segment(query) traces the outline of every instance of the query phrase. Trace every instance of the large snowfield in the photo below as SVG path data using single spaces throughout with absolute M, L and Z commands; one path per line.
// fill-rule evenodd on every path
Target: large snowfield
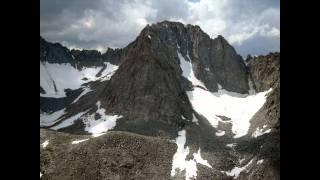
M 40 94 L 40 96 L 45 97 L 51 97 L 58 98 L 65 97 L 66 95 L 64 90 L 69 88 L 70 89 L 76 89 L 80 88 L 82 84 L 91 81 L 95 81 L 100 79 L 102 80 L 106 80 L 110 79 L 111 75 L 118 69 L 118 66 L 109 63 L 105 63 L 106 67 L 101 74 L 99 78 L 95 76 L 101 71 L 103 67 L 96 67 L 84 68 L 79 70 L 67 63 L 63 64 L 52 63 L 44 62 L 40 62 L 40 86 L 45 90 L 46 94 Z
M 218 124 L 226 122 L 217 116 L 224 116 L 232 119 L 228 122 L 232 122 L 232 132 L 236 135 L 233 137 L 238 138 L 246 135 L 250 126 L 250 120 L 257 111 L 262 107 L 266 100 L 266 94 L 270 92 L 272 89 L 264 92 L 258 93 L 244 97 L 240 94 L 236 95 L 225 90 L 220 90 L 214 93 L 194 86 L 194 91 L 188 91 L 187 94 L 192 105 L 194 110 L 206 117 L 207 119 L 214 128 L 218 128 Z
M 273 89 L 270 89 L 264 92 L 256 93 L 252 90 L 252 83 L 250 80 L 249 83 L 250 88 L 249 94 L 242 94 L 226 91 L 219 83 L 218 85 L 219 89 L 218 92 L 212 92 L 208 91 L 204 83 L 197 79 L 194 73 L 191 61 L 188 54 L 187 56 L 189 61 L 184 58 L 178 50 L 177 52 L 178 56 L 180 60 L 180 66 L 182 70 L 182 76 L 186 77 L 194 86 L 192 91 L 187 91 L 187 94 L 192 105 L 195 111 L 204 116 L 210 123 L 214 128 L 218 128 L 219 123 L 226 123 L 218 116 L 224 116 L 232 119 L 227 122 L 232 123 L 232 131 L 235 135 L 234 138 L 238 138 L 246 135 L 250 126 L 250 120 L 257 111 L 262 107 L 266 100 L 266 95 Z M 218 131 L 217 136 L 221 136 L 225 134 L 221 131 Z M 205 88 L 203 89 L 196 86 L 198 86 Z

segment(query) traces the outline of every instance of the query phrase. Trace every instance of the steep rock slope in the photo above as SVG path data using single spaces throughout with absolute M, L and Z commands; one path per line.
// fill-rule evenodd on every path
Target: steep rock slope
M 257 92 L 272 88 L 272 90 L 268 95 L 266 101 L 259 111 L 254 115 L 250 121 L 251 125 L 246 136 L 236 142 L 237 145 L 235 149 L 239 155 L 245 159 L 251 158 L 258 160 L 255 162 L 253 161 L 248 169 L 239 175 L 238 179 L 247 179 L 251 180 L 260 179 L 280 179 L 280 53 L 270 53 L 270 54 L 253 58 L 248 61 L 248 69 L 255 85 Z

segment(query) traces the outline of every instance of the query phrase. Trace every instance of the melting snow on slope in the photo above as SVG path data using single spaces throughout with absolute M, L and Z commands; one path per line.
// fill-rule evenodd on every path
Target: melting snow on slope
M 193 117 L 192 122 L 197 123 L 195 124 L 199 125 L 199 121 L 198 120 L 193 113 Z
M 219 122 L 224 122 L 217 115 L 222 115 L 231 118 L 232 127 L 232 131 L 235 135 L 234 138 L 238 138 L 242 136 L 246 135 L 250 125 L 250 120 L 253 115 L 262 107 L 266 100 L 266 94 L 272 90 L 271 88 L 267 91 L 258 93 L 253 95 L 247 95 L 231 92 L 221 89 L 214 93 L 195 87 L 193 91 L 187 91 L 187 94 L 192 105 L 195 110 L 199 113 L 206 117 L 210 123 L 213 127 L 217 128 Z
M 229 176 L 233 176 L 235 180 L 237 178 L 241 172 L 247 169 L 250 164 L 251 164 L 253 160 L 251 160 L 248 164 L 242 167 L 234 167 L 232 170 L 228 171 L 222 171 L 220 172 L 224 173 Z M 247 171 L 248 173 L 248 170 Z
M 264 159 L 260 159 L 262 160 L 258 160 L 257 163 L 258 165 L 263 163 Z
M 182 56 L 180 52 L 177 51 L 178 56 L 180 60 L 180 66 L 183 72 L 183 74 L 182 75 L 190 81 L 195 86 L 200 86 L 206 89 L 206 86 L 199 80 L 195 77 L 192 66 L 191 60 L 187 54 L 187 58 L 190 60 L 188 61 L 187 62 L 183 56 Z
M 45 90 L 46 94 L 40 94 L 40 96 L 45 97 L 53 97 L 58 98 L 66 96 L 64 90 L 68 88 L 72 89 L 76 89 L 80 88 L 83 83 L 90 81 L 94 81 L 99 79 L 110 74 L 118 69 L 118 66 L 108 63 L 104 63 L 108 66 L 103 71 L 100 78 L 95 76 L 101 71 L 102 67 L 96 67 L 84 68 L 79 70 L 67 63 L 61 64 L 54 63 L 40 62 L 40 86 Z M 83 78 L 87 78 L 87 80 L 83 80 Z
M 56 130 L 67 127 L 73 125 L 76 120 L 81 119 L 85 126 L 84 130 L 95 135 L 97 135 L 93 137 L 97 137 L 101 135 L 109 130 L 114 128 L 118 119 L 122 117 L 121 115 L 106 115 L 105 113 L 105 109 L 100 107 L 101 104 L 99 100 L 96 105 L 97 105 L 98 109 L 97 109 L 96 113 L 100 115 L 100 118 L 96 120 L 95 117 L 95 113 L 93 114 L 82 116 L 88 112 L 88 110 L 84 112 L 79 113 L 65 120 L 64 120 L 59 124 L 53 127 L 51 127 L 51 129 Z
M 186 174 L 185 175 L 185 179 L 188 180 L 192 179 L 197 177 L 197 163 L 199 163 L 209 167 L 212 168 L 210 164 L 205 160 L 201 157 L 199 148 L 198 152 L 193 154 L 194 158 L 190 160 L 186 160 L 186 158 L 189 153 L 189 147 L 184 148 L 186 141 L 186 130 L 182 130 L 178 132 L 178 136 L 176 139 L 176 143 L 178 147 L 177 152 L 174 154 L 173 159 L 171 174 L 171 176 L 175 176 L 177 170 L 181 172 L 181 171 L 185 170 Z
M 96 105 L 97 105 L 98 109 L 96 112 L 97 113 L 101 116 L 100 119 L 96 120 L 94 118 L 95 115 L 90 115 L 84 118 L 83 121 L 85 125 L 86 125 L 85 130 L 86 131 L 93 134 L 100 134 L 114 128 L 116 125 L 117 118 L 118 119 L 122 117 L 123 116 L 115 115 L 106 115 L 105 113 L 105 109 L 101 108 L 100 106 L 101 104 L 99 100 Z
M 200 148 L 199 148 L 198 152 L 193 154 L 194 158 L 194 160 L 198 163 L 206 166 L 212 168 L 212 166 L 206 161 L 208 160 L 205 160 L 201 157 Z
M 71 144 L 76 144 L 89 140 L 89 138 L 86 138 L 88 139 L 76 140 L 71 142 Z
M 259 126 L 253 134 L 252 132 L 252 137 L 256 138 L 260 136 L 271 132 L 271 129 L 263 130 L 267 127 L 266 126 L 265 124 L 262 129 L 259 128 Z
M 43 148 L 46 148 L 49 143 L 49 140 L 47 140 L 41 144 Z
M 66 109 L 61 109 L 63 110 L 60 110 L 50 114 L 43 112 L 45 113 L 40 113 L 40 127 L 43 127 L 53 125 L 56 121 L 57 123 L 58 118 L 60 118 L 63 114 L 64 116 L 65 110 Z
M 56 130 L 67 127 L 73 125 L 75 121 L 79 119 L 82 115 L 86 113 L 87 111 L 85 112 L 81 112 L 65 120 L 64 120 L 59 124 L 50 128 L 51 129 Z
M 76 102 L 83 96 L 89 92 L 92 91 L 90 88 L 87 87 L 85 88 L 84 89 L 81 93 L 71 104 L 75 103 Z
M 234 143 L 229 144 L 225 145 L 230 148 L 232 148 L 236 146 L 238 144 Z
M 103 135 L 107 133 L 98 133 L 96 134 L 92 134 L 92 137 L 98 137 Z
M 221 136 L 225 135 L 225 131 L 219 130 L 216 132 L 216 136 Z
M 110 80 L 110 79 L 117 70 L 118 68 L 118 66 L 111 64 L 108 62 L 104 63 L 108 66 L 107 67 L 102 73 L 100 77 L 101 77 L 100 80 L 103 81 Z
M 59 64 L 53 63 L 53 64 L 45 62 L 40 62 L 40 83 L 41 87 L 45 90 L 46 94 L 40 94 L 40 96 L 45 97 L 53 97 L 57 98 L 66 96 L 64 90 L 65 89 L 69 88 L 71 89 L 75 89 L 80 88 L 81 84 L 83 83 L 81 79 L 83 78 L 83 77 L 80 72 L 69 64 Z M 57 91 L 56 92 L 54 87 L 54 83 Z
M 117 70 L 119 66 L 111 64 L 112 63 L 107 62 L 103 63 L 107 66 L 105 70 L 102 72 L 101 77 L 105 76 L 111 73 L 116 71 Z

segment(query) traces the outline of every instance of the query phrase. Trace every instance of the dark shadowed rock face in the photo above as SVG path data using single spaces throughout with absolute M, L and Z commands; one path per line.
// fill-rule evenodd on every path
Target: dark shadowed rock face
M 40 61 L 44 62 L 61 64 L 62 63 L 68 63 L 77 68 L 77 69 L 81 69 L 84 67 L 90 67 L 105 66 L 105 63 L 108 62 L 115 65 L 119 65 L 123 61 L 123 57 L 126 53 L 125 54 L 125 49 L 113 49 L 109 48 L 106 52 L 102 54 L 102 53 L 96 50 L 76 50 L 74 49 L 70 50 L 59 43 L 54 43 L 48 42 L 40 36 Z
M 69 63 L 74 64 L 75 62 L 75 61 L 71 54 L 69 49 L 63 46 L 59 43 L 50 43 L 45 40 L 40 36 L 40 61 L 45 61 L 51 63 Z
M 141 32 L 140 36 L 145 37 L 150 37 L 148 41 L 151 41 L 151 51 L 154 56 L 163 58 L 163 53 L 175 55 L 177 51 L 181 53 L 185 59 L 189 56 L 193 65 L 193 69 L 197 78 L 204 82 L 207 88 L 212 91 L 217 91 L 219 84 L 227 90 L 242 93 L 248 93 L 248 88 L 247 77 L 245 65 L 241 57 L 237 54 L 235 50 L 222 36 L 212 39 L 204 32 L 203 32 L 199 26 L 188 25 L 184 25 L 181 23 L 165 21 L 148 26 Z M 161 44 L 166 45 L 166 50 L 162 51 L 158 49 Z

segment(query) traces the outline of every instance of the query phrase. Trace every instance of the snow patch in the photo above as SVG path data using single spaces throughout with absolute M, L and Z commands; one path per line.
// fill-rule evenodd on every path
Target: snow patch
M 104 81 L 112 79 L 111 78 L 117 70 L 119 66 L 111 64 L 108 62 L 103 63 L 107 65 L 106 69 L 102 72 L 101 76 L 100 81 Z
M 188 180 L 192 179 L 197 177 L 197 163 L 202 164 L 211 168 L 213 167 L 207 162 L 207 160 L 202 159 L 200 152 L 200 147 L 198 151 L 198 152 L 193 154 L 194 158 L 190 160 L 186 160 L 186 158 L 189 153 L 189 146 L 185 147 L 186 139 L 186 130 L 182 130 L 178 132 L 178 136 L 176 139 L 176 143 L 178 147 L 177 152 L 174 154 L 173 159 L 171 174 L 171 176 L 175 176 L 177 170 L 181 172 L 181 171 L 185 170 L 186 174 L 185 175 L 185 179 Z
M 225 145 L 230 148 L 234 148 L 237 144 L 236 143 L 233 143 Z
M 239 163 L 242 164 L 242 162 L 246 159 L 244 158 L 242 159 L 241 160 L 240 158 Z
M 198 120 L 193 113 L 193 117 L 192 122 L 197 123 L 195 124 L 199 125 L 199 121 Z
M 100 133 L 98 134 L 92 134 L 92 137 L 98 137 L 103 135 L 107 133 Z
M 235 167 L 231 170 L 229 171 L 221 171 L 221 172 L 226 174 L 228 176 L 233 176 L 235 180 L 237 178 L 241 172 L 247 169 L 250 164 L 251 164 L 253 160 L 251 160 L 248 164 L 242 167 Z M 248 170 L 247 171 L 248 173 Z
M 187 91 L 187 94 L 192 105 L 195 110 L 200 114 L 206 117 L 210 123 L 214 128 L 218 127 L 219 122 L 224 122 L 216 115 L 222 115 L 231 118 L 230 122 L 232 123 L 232 131 L 235 135 L 234 138 L 238 138 L 246 135 L 250 126 L 250 120 L 255 113 L 262 107 L 266 100 L 266 94 L 272 90 L 271 88 L 267 91 L 258 93 L 253 95 L 241 94 L 227 91 L 223 89 L 219 89 L 218 92 L 213 93 L 204 89 L 196 87 L 191 91 Z
M 96 104 L 98 108 L 96 112 L 97 113 L 101 116 L 100 119 L 96 120 L 94 119 L 95 114 L 90 115 L 84 118 L 83 119 L 84 124 L 86 125 L 85 130 L 86 131 L 93 134 L 100 134 L 114 128 L 116 125 L 117 118 L 118 119 L 122 117 L 123 116 L 115 115 L 106 115 L 105 113 L 105 109 L 100 107 L 101 104 L 99 100 Z
M 151 39 L 151 36 L 149 35 L 148 34 L 148 38 Z
M 267 127 L 265 126 L 264 125 L 262 129 L 259 128 L 259 126 L 253 134 L 252 132 L 252 137 L 256 138 L 260 136 L 271 132 L 271 129 L 263 130 Z
M 98 134 L 92 134 L 92 137 L 98 137 L 103 135 L 107 133 L 100 133 Z
M 105 113 L 105 109 L 100 107 L 101 104 L 99 100 L 96 104 L 98 108 L 96 112 L 96 113 L 100 115 L 100 118 L 97 120 L 95 120 L 95 113 L 86 115 L 84 116 L 82 115 L 86 114 L 89 110 L 77 114 L 65 120 L 64 120 L 59 124 L 53 127 L 51 127 L 51 129 L 56 130 L 67 127 L 73 125 L 76 120 L 81 119 L 85 126 L 84 130 L 90 133 L 95 134 L 100 134 L 108 131 L 109 130 L 114 128 L 116 124 L 117 119 L 121 118 L 123 116 L 115 115 L 106 115 Z
M 67 127 L 73 125 L 76 120 L 77 120 L 88 111 L 88 110 L 84 112 L 81 112 L 65 120 L 64 120 L 59 124 L 50 128 L 51 129 L 56 130 Z
M 180 66 L 183 73 L 182 76 L 189 80 L 194 86 L 200 86 L 206 89 L 206 86 L 199 80 L 195 77 L 192 66 L 191 60 L 188 54 L 187 57 L 189 60 L 190 61 L 186 61 L 184 57 L 182 56 L 180 52 L 177 51 L 178 56 L 180 60 Z
M 264 159 L 260 159 L 262 160 L 258 160 L 257 163 L 258 165 L 263 163 Z
M 64 109 L 54 112 L 50 114 L 43 112 L 44 113 L 40 113 L 40 127 L 43 127 L 50 126 L 57 122 L 58 119 L 63 116 L 65 112 L 65 107 Z
M 219 130 L 216 132 L 216 136 L 221 136 L 225 135 L 225 131 Z
M 76 144 L 89 140 L 89 138 L 87 138 L 85 139 L 72 141 L 71 144 Z
M 45 97 L 52 97 L 57 98 L 66 97 L 64 90 L 69 88 L 70 89 L 79 89 L 83 83 L 91 81 L 95 81 L 101 79 L 101 77 L 106 76 L 111 77 L 113 72 L 117 70 L 118 66 L 108 63 L 104 63 L 108 66 L 103 71 L 100 78 L 95 76 L 100 72 L 103 67 L 86 67 L 79 70 L 68 63 L 59 64 L 57 63 L 40 62 L 40 86 L 45 90 L 46 94 L 40 94 L 40 96 Z M 82 79 L 87 78 L 87 81 Z
M 89 92 L 92 91 L 90 88 L 87 87 L 85 88 L 84 89 L 81 93 L 71 104 L 75 103 L 83 96 Z
M 201 157 L 200 148 L 199 148 L 197 153 L 195 153 L 193 154 L 194 158 L 194 160 L 198 163 L 206 166 L 210 168 L 212 168 L 212 166 L 207 162 L 209 161 L 205 160 Z
M 49 140 L 47 140 L 41 144 L 43 148 L 46 148 L 48 146 L 49 142 Z

